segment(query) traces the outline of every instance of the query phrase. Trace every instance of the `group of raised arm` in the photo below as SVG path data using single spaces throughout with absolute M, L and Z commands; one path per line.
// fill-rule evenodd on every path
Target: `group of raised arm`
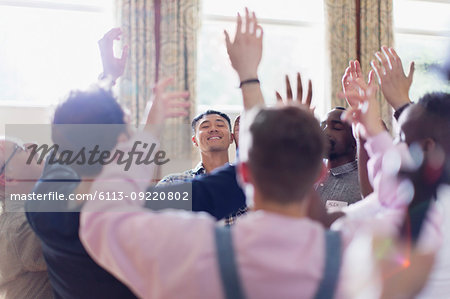
M 125 201 L 114 205 L 105 205 L 93 202 L 86 205 L 82 214 L 80 235 L 86 248 L 97 262 L 131 287 L 137 295 L 144 297 L 171 297 L 180 289 L 188 298 L 199 296 L 196 279 L 207 280 L 209 285 L 202 295 L 221 297 L 216 291 L 220 288 L 218 283 L 220 278 L 203 267 L 209 267 L 209 255 L 215 256 L 209 244 L 213 241 L 211 233 L 214 223 L 213 218 L 186 214 L 155 214 L 142 209 L 142 203 Z M 381 165 L 382 157 L 393 145 L 380 117 L 379 104 L 376 99 L 377 80 L 387 101 L 397 112 L 410 103 L 409 94 L 414 68 L 412 63 L 409 75 L 405 77 L 400 59 L 394 50 L 384 47 L 375 55 L 379 62 L 374 61 L 366 83 L 358 61 L 351 61 L 342 78 L 343 91 L 341 97 L 345 98 L 351 107 L 344 113 L 344 119 L 353 125 L 353 132 L 358 142 L 359 152 L 361 192 L 365 197 L 371 193 L 377 203 L 375 209 L 364 217 L 393 209 L 404 209 L 408 204 L 407 197 L 398 192 L 399 181 L 393 173 L 386 174 Z M 263 31 L 254 14 L 246 10 L 244 21 L 238 13 L 236 33 L 232 40 L 225 30 L 225 41 L 231 64 L 239 76 L 245 111 L 264 104 L 258 77 L 258 68 L 262 55 Z M 146 184 L 137 178 L 153 173 L 152 166 L 135 168 L 133 175 L 120 173 L 113 166 L 107 166 L 92 190 L 113 191 L 120 187 L 115 184 L 108 184 L 108 180 L 121 180 L 120 190 L 126 192 L 137 192 L 145 190 Z M 195 178 L 192 182 L 193 187 L 210 183 L 218 190 L 199 191 L 204 187 L 198 187 L 192 204 L 197 206 L 203 196 L 215 197 L 214 193 L 227 192 L 227 189 L 240 189 L 235 178 L 225 179 L 227 173 L 235 174 L 234 166 L 229 166 L 205 177 Z M 293 95 L 291 84 L 286 75 L 286 100 L 277 91 L 276 96 L 279 102 L 302 104 L 311 110 L 312 84 L 309 80 L 307 95 L 303 100 L 303 88 L 300 74 L 297 74 L 297 95 Z M 149 113 L 148 123 L 162 115 L 178 116 L 182 114 L 164 112 L 170 105 L 158 105 L 158 100 L 185 97 L 188 93 L 182 92 L 158 97 L 153 105 L 155 114 Z M 322 210 L 318 211 L 309 204 L 309 217 L 330 224 Z M 438 245 L 426 243 L 434 236 L 433 220 L 424 230 L 430 235 L 422 242 L 435 251 Z M 215 217 L 214 207 L 220 201 L 211 200 L 196 211 L 207 211 Z M 197 263 L 194 280 L 186 280 L 189 270 Z M 245 163 L 240 170 L 242 180 L 254 180 L 247 176 Z M 399 292 L 387 283 L 383 295 Z M 144 235 L 137 232 L 158 226 L 158 230 Z M 215 178 L 224 180 L 230 184 L 213 185 Z M 412 262 L 421 263 L 423 255 L 414 255 Z M 319 201 L 318 196 L 310 192 L 310 202 Z M 171 80 L 167 80 L 157 85 L 163 90 Z M 390 183 L 386 183 L 386 177 L 395 178 Z M 106 213 L 106 211 L 119 211 L 128 213 Z M 183 254 L 175 252 L 179 248 L 183 248 Z M 185 103 L 177 108 L 187 107 Z M 263 210 L 273 208 L 264 206 Z M 349 218 L 353 212 L 349 209 Z M 170 281 L 173 287 L 166 285 Z M 124 150 L 130 145 L 123 145 Z M 411 294 L 419 290 L 414 289 Z
M 441 231 L 450 230 L 450 203 L 440 209 L 433 199 L 444 204 L 450 193 L 447 164 L 450 153 L 450 130 L 439 130 L 440 126 L 450 128 L 450 98 L 448 94 L 430 94 L 413 105 L 409 96 L 414 73 L 414 62 L 406 75 L 400 58 L 393 48 L 382 47 L 370 64 L 372 70 L 365 76 L 357 60 L 351 60 L 342 77 L 342 91 L 339 96 L 347 101 L 349 108 L 335 107 L 320 125 L 314 115 L 312 83 L 309 79 L 305 92 L 300 72 L 296 74 L 296 86 L 285 76 L 286 95 L 276 91 L 277 106 L 266 108 L 258 74 L 263 51 L 263 30 L 254 12 L 246 9 L 243 18 L 238 12 L 234 37 L 224 30 L 225 44 L 232 68 L 239 76 L 243 107 L 240 129 L 239 158 L 236 165 L 228 164 L 228 147 L 233 141 L 229 117 L 212 109 L 193 120 L 193 143 L 199 142 L 196 130 L 200 130 L 212 150 L 227 155 L 210 164 L 213 155 L 205 155 L 200 175 L 191 173 L 178 184 L 149 187 L 161 159 L 160 140 L 166 119 L 189 116 L 189 91 L 167 91 L 175 79 L 166 77 L 155 84 L 145 114 L 144 128 L 131 134 L 124 111 L 110 90 L 124 73 L 129 50 L 125 44 L 119 57 L 114 56 L 113 45 L 123 35 L 120 28 L 111 29 L 98 41 L 103 66 L 98 85 L 94 90 L 73 92 L 55 111 L 52 130 L 59 125 L 94 124 L 125 125 L 110 145 L 117 153 L 148 152 L 152 162 L 132 161 L 125 170 L 121 159 L 116 157 L 101 165 L 96 173 L 86 173 L 74 166 L 47 163 L 38 170 L 40 178 L 32 191 L 39 194 L 58 192 L 65 195 L 89 193 L 94 199 L 71 206 L 64 201 L 61 213 L 37 212 L 54 202 L 27 201 L 26 218 L 35 234 L 31 248 L 41 243 L 35 265 L 24 259 L 36 271 L 45 272 L 44 256 L 50 276 L 42 275 L 44 299 L 52 288 L 55 297 L 68 298 L 292 298 L 367 298 L 413 298 L 424 288 L 423 298 L 443 298 L 450 294 L 450 240 Z M 193 211 L 152 211 L 155 203 L 145 198 L 148 193 L 168 194 L 181 193 L 188 189 Z M 379 89 L 394 111 L 400 127 L 401 142 L 395 144 L 382 120 L 377 95 Z M 8 273 L 0 269 L 0 299 L 7 288 Z M 53 142 L 78 143 L 71 136 L 52 134 Z M 10 251 L 19 250 L 3 243 L 0 247 Z M 96 142 L 101 143 L 109 136 L 97 136 Z M 9 144 L 14 150 L 12 159 L 20 147 Z M 22 219 L 15 226 L 22 227 L 26 220 Z M 344 208 L 331 212 L 333 205 Z M 6 159 L 2 172 L 10 161 Z
M 409 75 L 404 74 L 402 61 L 393 48 L 382 47 L 380 51 L 375 53 L 376 60 L 371 61 L 371 69 L 367 83 L 365 81 L 358 61 L 351 61 L 342 79 L 343 89 L 341 96 L 346 99 L 350 107 L 344 119 L 352 124 L 357 134 L 365 143 L 360 151 L 368 155 L 369 160 L 365 164 L 367 173 L 360 175 L 361 183 L 365 185 L 366 190 L 372 189 L 381 207 L 392 206 L 399 210 L 409 205 L 407 213 L 397 220 L 403 221 L 400 242 L 406 241 L 403 251 L 407 253 L 409 266 L 398 272 L 385 282 L 383 298 L 390 298 L 399 296 L 414 297 L 425 287 L 419 298 L 433 298 L 442 296 L 449 291 L 440 281 L 447 281 L 449 266 L 448 258 L 444 258 L 448 253 L 448 236 L 441 234 L 447 231 L 449 225 L 448 216 L 450 209 L 444 200 L 447 195 L 437 192 L 439 186 L 449 185 L 446 167 L 450 150 L 447 141 L 449 134 L 444 128 L 448 126 L 450 109 L 449 94 L 435 93 L 426 95 L 415 104 L 410 101 L 409 94 L 414 72 L 414 62 L 410 64 Z M 376 94 L 378 88 L 377 81 L 384 97 L 395 112 L 394 117 L 398 120 L 400 143 L 395 144 L 382 122 Z M 385 273 L 392 271 L 392 267 L 381 267 Z M 437 264 L 433 266 L 436 256 L 440 257 Z M 434 205 L 434 200 L 438 200 L 438 205 Z

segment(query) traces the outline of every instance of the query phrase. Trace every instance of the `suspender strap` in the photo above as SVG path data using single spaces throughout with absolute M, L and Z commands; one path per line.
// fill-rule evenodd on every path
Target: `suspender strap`
M 325 267 L 323 277 L 319 285 L 318 289 L 316 293 L 315 299 L 329 299 L 334 298 L 336 286 L 338 281 L 339 276 L 339 272 L 341 264 L 341 240 L 339 232 L 327 230 L 325 234 L 326 251 L 325 252 Z
M 244 293 L 242 288 L 234 254 L 234 252 L 230 227 L 215 226 L 215 236 L 217 256 L 219 264 L 219 268 L 226 299 L 245 299 Z

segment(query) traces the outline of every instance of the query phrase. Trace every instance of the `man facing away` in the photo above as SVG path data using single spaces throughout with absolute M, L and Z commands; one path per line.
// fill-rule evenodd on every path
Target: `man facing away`
M 330 265 L 330 259 L 339 258 L 341 249 L 350 241 L 351 233 L 343 233 L 341 237 L 326 232 L 321 225 L 307 217 L 308 206 L 316 199 L 313 186 L 321 171 L 325 143 L 323 134 L 318 123 L 310 112 L 294 106 L 288 106 L 280 109 L 266 108 L 243 117 L 240 145 L 239 179 L 244 185 L 254 209 L 229 229 L 216 225 L 216 219 L 204 213 L 174 212 L 153 212 L 143 207 L 144 202 L 128 200 L 111 202 L 91 201 L 85 205 L 81 214 L 80 238 L 91 256 L 100 264 L 135 291 L 139 297 L 148 298 L 187 298 L 326 298 L 333 298 L 339 269 Z M 264 103 L 256 74 L 262 51 L 262 28 L 246 9 L 245 29 L 242 33 L 242 19 L 238 14 L 236 34 L 233 43 L 225 31 L 228 52 L 233 66 L 239 74 L 245 111 Z M 145 191 L 148 180 L 139 179 L 153 172 L 155 166 L 151 165 L 135 165 L 134 173 L 121 171 L 119 165 L 107 165 L 99 178 L 94 183 L 90 191 L 131 193 Z M 134 139 L 125 144 L 120 144 L 119 150 L 126 151 L 132 148 Z M 339 282 L 336 294 L 340 298 L 350 298 L 341 291 Z M 381 225 L 369 225 L 370 229 L 378 229 Z M 388 221 L 380 223 L 391 227 Z M 340 261 L 332 260 L 337 266 Z M 343 245 L 338 244 L 342 237 Z
M 315 181 L 321 170 L 325 142 L 318 123 L 308 111 L 292 106 L 279 109 L 268 108 L 258 111 L 251 126 L 240 128 L 250 137 L 241 141 L 241 161 L 238 167 L 241 181 L 253 187 L 254 210 L 235 224 L 231 229 L 237 266 L 245 291 L 249 298 L 310 298 L 314 296 L 322 277 L 325 260 L 325 232 L 322 226 L 306 217 L 307 209 Z M 181 291 L 184 298 L 222 298 L 222 288 L 214 241 L 215 218 L 205 214 L 177 213 L 153 213 L 141 207 L 139 203 L 124 202 L 117 205 L 104 205 L 94 200 L 86 205 L 86 212 L 81 215 L 82 226 L 80 233 L 86 248 L 95 259 L 117 277 L 131 286 L 138 296 L 146 298 L 178 298 Z M 119 173 L 111 167 L 102 174 L 106 176 L 95 183 L 92 190 L 111 190 L 119 185 L 108 184 L 106 178 L 112 175 L 118 180 Z M 145 182 L 134 181 L 127 178 L 119 189 L 129 191 L 132 186 L 145 188 Z M 139 230 L 158 226 L 144 234 L 132 233 L 131 227 Z M 135 171 L 151 173 L 148 165 Z M 115 210 L 129 213 L 108 213 Z M 138 172 L 132 177 L 140 177 Z
M 326 204 L 327 208 L 338 209 L 361 200 L 361 194 L 358 176 L 358 167 L 356 159 L 357 148 L 355 139 L 354 139 L 351 126 L 341 120 L 341 116 L 345 109 L 341 107 L 336 107 L 327 114 L 327 118 L 322 123 L 323 132 L 327 138 L 328 142 L 326 157 L 328 160 L 329 174 L 327 178 L 324 182 L 320 183 L 317 189 L 321 197 L 322 201 Z
M 145 203 L 137 201 L 123 201 L 111 203 L 100 201 L 87 202 L 81 214 L 80 236 L 87 251 L 97 262 L 132 289 L 141 298 L 178 298 L 181 292 L 185 298 L 313 298 L 320 293 L 323 298 L 346 298 L 340 288 L 342 282 L 338 282 L 339 268 L 330 267 L 330 259 L 341 257 L 342 250 L 351 241 L 352 233 L 339 234 L 327 232 L 321 224 L 308 218 L 308 207 L 317 197 L 313 187 L 321 171 L 325 141 L 318 123 L 310 112 L 294 106 L 279 108 L 265 108 L 255 112 L 254 119 L 249 126 L 244 116 L 241 134 L 248 137 L 241 139 L 241 160 L 238 165 L 238 173 L 254 209 L 229 228 L 219 226 L 214 218 L 204 213 L 174 212 L 153 212 L 143 207 Z M 108 165 L 92 187 L 91 192 L 139 192 L 146 189 L 146 181 L 135 179 L 152 172 L 154 165 L 138 165 L 133 173 L 120 171 L 117 165 Z M 118 148 L 125 151 L 133 146 L 131 142 Z M 390 222 L 384 221 L 384 226 L 390 226 Z M 227 280 L 231 275 L 233 282 Z
M 157 185 L 159 187 L 181 182 L 185 182 L 197 176 L 209 173 L 219 167 L 229 163 L 228 150 L 233 141 L 233 135 L 231 132 L 231 122 L 229 117 L 225 114 L 221 112 L 213 110 L 208 110 L 205 112 L 200 114 L 194 118 L 191 125 L 193 132 L 192 141 L 194 145 L 200 149 L 201 160 L 196 167 L 179 174 L 170 174 L 163 178 Z

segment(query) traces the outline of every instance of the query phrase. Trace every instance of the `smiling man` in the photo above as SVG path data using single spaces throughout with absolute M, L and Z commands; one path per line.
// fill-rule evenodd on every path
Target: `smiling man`
M 228 151 L 229 147 L 233 142 L 233 135 L 231 132 L 231 122 L 229 117 L 225 114 L 221 112 L 213 110 L 207 110 L 206 112 L 202 113 L 193 119 L 192 124 L 193 135 L 192 140 L 193 144 L 200 150 L 201 160 L 195 168 L 186 171 L 182 173 L 171 174 L 163 178 L 156 186 L 162 186 L 180 182 L 185 182 L 199 175 L 207 174 L 219 167 L 229 163 L 229 158 Z
M 335 209 L 340 209 L 361 199 L 361 193 L 358 178 L 358 168 L 356 159 L 357 147 L 356 142 L 353 136 L 351 126 L 341 120 L 341 116 L 345 109 L 341 107 L 337 107 L 328 113 L 326 120 L 322 122 L 322 129 L 328 141 L 328 147 L 327 154 L 329 174 L 326 180 L 318 186 L 317 190 L 320 194 L 321 198 L 328 208 Z

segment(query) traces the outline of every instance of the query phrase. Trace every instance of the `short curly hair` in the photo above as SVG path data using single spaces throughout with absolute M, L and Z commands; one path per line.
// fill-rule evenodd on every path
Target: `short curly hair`
M 67 149 L 73 152 L 79 152 L 82 145 L 101 145 L 103 150 L 112 150 L 116 145 L 118 136 L 123 133 L 126 133 L 125 124 L 125 114 L 122 108 L 110 90 L 105 89 L 98 85 L 94 85 L 86 90 L 75 90 L 71 91 L 66 100 L 57 107 L 54 114 L 52 125 L 52 139 L 54 143 L 58 145 L 60 153 Z M 68 124 L 77 125 L 117 125 L 109 127 L 107 135 L 98 137 L 94 132 L 87 134 L 80 134 L 83 128 L 77 128 L 77 126 L 63 126 Z M 81 165 L 74 163 L 70 166 L 81 176 L 86 175 L 97 175 L 102 170 L 102 165 L 96 164 L 87 168 L 85 162 Z

